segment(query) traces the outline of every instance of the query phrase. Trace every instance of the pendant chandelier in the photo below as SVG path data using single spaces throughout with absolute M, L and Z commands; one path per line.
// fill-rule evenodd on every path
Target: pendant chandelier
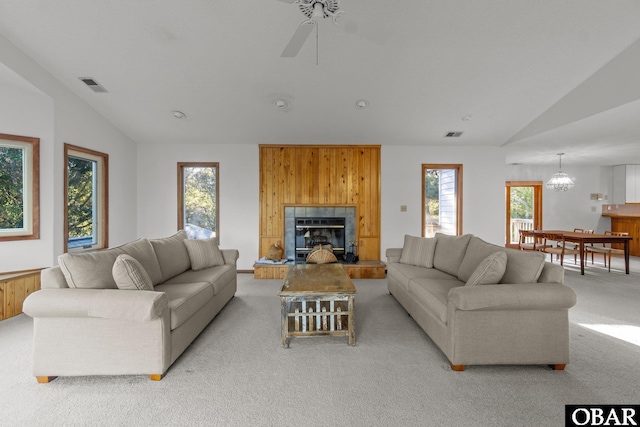
M 559 159 L 559 168 L 558 172 L 554 174 L 551 178 L 546 184 L 546 188 L 549 189 L 555 190 L 556 192 L 569 190 L 575 187 L 574 183 L 567 174 L 562 172 L 561 163 L 561 158 L 564 153 L 558 153 Z

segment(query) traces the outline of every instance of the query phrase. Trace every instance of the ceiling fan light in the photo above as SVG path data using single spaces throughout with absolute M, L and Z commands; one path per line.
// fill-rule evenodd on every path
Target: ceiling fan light
M 320 2 L 316 2 L 313 7 L 312 19 L 313 18 L 325 18 L 324 7 Z

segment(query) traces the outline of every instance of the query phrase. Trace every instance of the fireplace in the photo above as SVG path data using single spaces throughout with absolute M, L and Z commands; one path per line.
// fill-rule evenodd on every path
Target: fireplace
M 285 257 L 289 260 L 297 262 L 305 262 L 306 257 L 314 245 L 321 244 L 331 244 L 335 254 L 339 261 L 344 261 L 346 252 L 349 252 L 351 244 L 356 241 L 356 208 L 352 206 L 286 206 L 284 210 L 285 214 L 284 240 Z
M 335 255 L 338 260 L 344 260 L 345 256 L 345 224 L 346 222 L 344 217 L 305 217 L 301 218 L 295 218 L 295 262 L 304 262 L 307 256 L 316 245 L 330 245 Z

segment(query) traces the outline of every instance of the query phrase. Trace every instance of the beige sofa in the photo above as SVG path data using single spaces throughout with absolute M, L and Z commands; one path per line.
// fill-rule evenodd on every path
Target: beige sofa
M 237 250 L 220 250 L 209 240 L 196 241 L 188 240 L 185 232 L 181 231 L 174 235 L 163 239 L 140 239 L 121 246 L 91 253 L 60 255 L 59 265 L 42 271 L 41 289 L 28 297 L 24 302 L 23 311 L 34 319 L 33 373 L 40 382 L 47 382 L 58 376 L 114 375 L 144 374 L 159 381 L 172 364 L 235 294 L 237 285 L 236 262 L 239 254 Z M 124 291 L 121 277 L 116 275 L 116 264 L 131 258 L 135 259 L 129 266 L 138 265 L 137 269 L 129 268 L 123 271 L 141 287 L 148 286 L 148 290 L 140 290 L 134 286 Z M 217 258 L 212 261 L 212 252 Z
M 438 233 L 434 239 L 406 236 L 403 248 L 391 248 L 386 250 L 389 291 L 445 354 L 453 370 L 464 370 L 465 365 L 514 364 L 538 364 L 549 365 L 555 369 L 563 369 L 569 361 L 569 336 L 568 309 L 576 304 L 576 293 L 564 283 L 564 271 L 562 267 L 545 261 L 545 255 L 538 252 L 514 250 L 490 244 L 472 235 L 454 237 Z

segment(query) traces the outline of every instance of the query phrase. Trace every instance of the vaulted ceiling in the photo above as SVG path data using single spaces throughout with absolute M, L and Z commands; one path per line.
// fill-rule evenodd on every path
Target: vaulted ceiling
M 335 26 L 330 18 L 320 20 L 296 57 L 282 58 L 281 53 L 300 24 L 306 19 L 297 6 L 284 0 L 19 0 L 0 1 L 0 33 L 41 65 L 136 142 L 146 144 L 183 143 L 240 144 L 277 143 L 312 143 L 441 146 L 503 146 L 507 163 L 556 164 L 558 152 L 565 152 L 563 164 L 611 165 L 640 162 L 640 2 L 636 0 L 469 0 L 423 1 L 340 0 L 342 15 Z M 80 79 L 91 76 L 108 92 L 95 94 Z M 172 110 L 186 113 L 185 119 L 174 119 Z M 277 98 L 288 104 L 282 109 L 273 104 Z M 355 107 L 361 98 L 369 102 L 366 108 Z M 446 138 L 447 132 L 462 132 L 460 137 Z

